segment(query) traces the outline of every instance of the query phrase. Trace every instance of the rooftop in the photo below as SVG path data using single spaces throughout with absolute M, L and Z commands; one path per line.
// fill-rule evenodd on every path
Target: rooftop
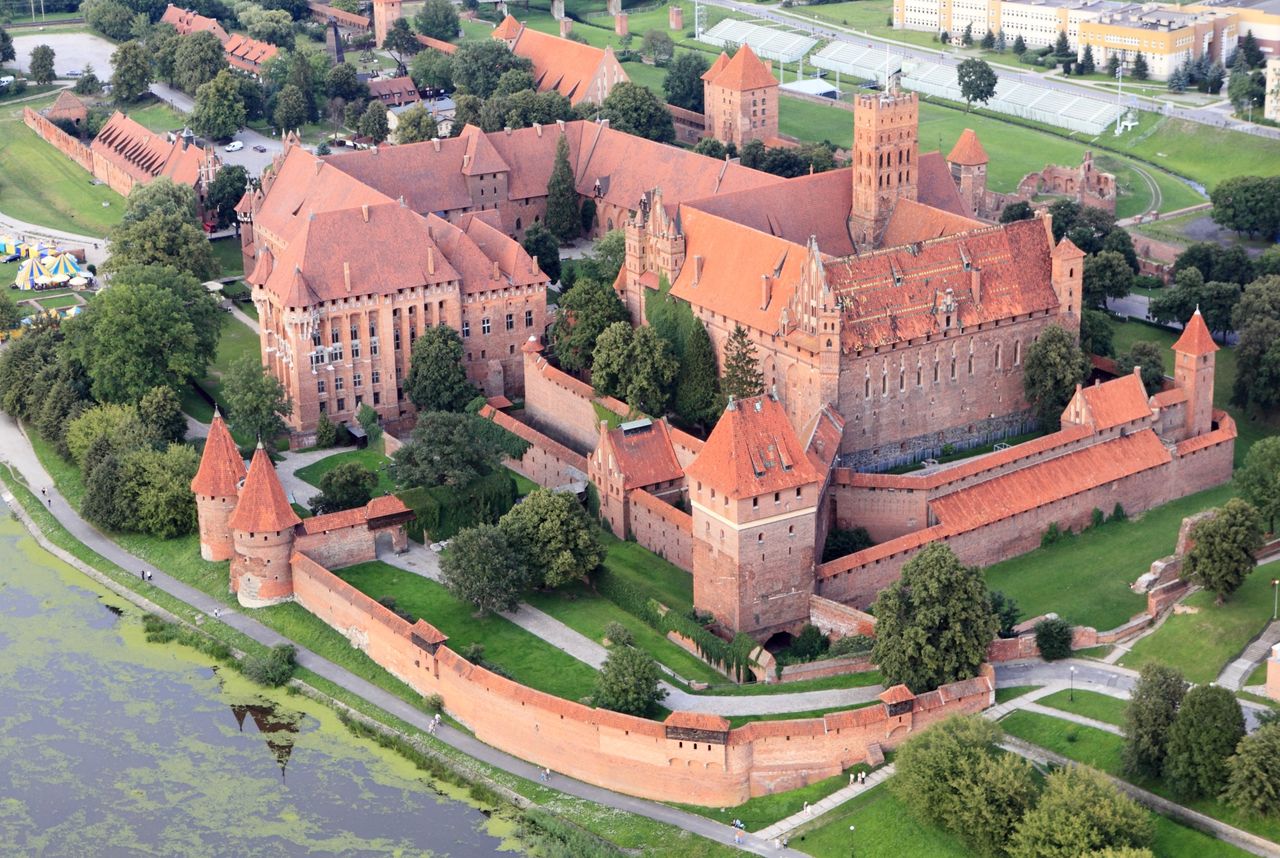
M 793 428 L 781 404 L 774 396 L 766 395 L 730 402 L 702 449 L 687 470 L 687 477 L 719 489 L 730 498 L 741 499 L 798 487 L 818 482 L 820 477 Z

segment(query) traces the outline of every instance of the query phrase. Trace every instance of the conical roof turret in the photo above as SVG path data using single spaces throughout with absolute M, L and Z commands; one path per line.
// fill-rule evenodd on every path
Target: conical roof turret
M 301 522 L 291 506 L 269 456 L 260 442 L 250 464 L 238 504 L 229 522 L 233 530 L 247 532 L 277 532 L 292 528 Z
M 245 464 L 220 414 L 215 412 L 197 473 L 191 483 L 191 490 L 198 495 L 220 497 L 235 497 L 246 474 Z

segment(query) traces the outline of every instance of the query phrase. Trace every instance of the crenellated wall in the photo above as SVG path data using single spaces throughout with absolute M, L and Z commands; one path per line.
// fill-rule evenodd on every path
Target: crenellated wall
M 679 729 L 653 721 L 592 708 L 527 688 L 467 662 L 446 646 L 440 633 L 421 620 L 411 625 L 301 553 L 292 556 L 294 588 L 298 602 L 419 693 L 441 695 L 450 714 L 473 731 L 478 739 L 529 761 L 606 788 L 651 799 L 709 806 L 733 806 L 753 796 L 802 786 L 839 773 L 851 764 L 866 760 L 871 744 L 891 749 L 914 732 L 952 714 L 979 711 L 994 702 L 994 685 L 988 668 L 982 676 L 921 695 L 904 715 L 890 716 L 884 704 L 803 720 L 758 722 L 725 732 Z

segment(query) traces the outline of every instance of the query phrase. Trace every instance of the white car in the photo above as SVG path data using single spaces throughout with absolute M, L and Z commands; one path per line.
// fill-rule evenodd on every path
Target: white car
M 243 142 L 237 140 L 231 142 L 225 147 L 225 151 L 232 152 L 240 151 L 244 146 Z

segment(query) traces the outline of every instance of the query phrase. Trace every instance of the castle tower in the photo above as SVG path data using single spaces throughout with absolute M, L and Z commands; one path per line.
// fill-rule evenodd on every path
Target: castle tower
M 375 41 L 376 46 L 381 47 L 397 19 L 402 18 L 402 11 L 401 0 L 373 0 L 373 10 Z
M 658 278 L 666 277 L 669 282 L 674 282 L 685 262 L 686 242 L 678 217 L 670 217 L 663 203 L 661 188 L 644 194 L 634 215 L 628 218 L 624 225 L 625 253 L 621 299 L 627 307 L 634 325 L 645 324 L 644 303 L 647 290 L 653 287 L 645 285 L 644 274 L 656 274 Z
M 237 506 L 229 521 L 235 550 L 230 569 L 230 590 L 238 594 L 240 605 L 247 607 L 261 607 L 292 600 L 293 592 L 290 559 L 293 551 L 294 529 L 301 521 L 290 505 L 269 456 L 260 441 L 251 462 Z
M 515 44 L 524 28 L 513 16 L 507 15 L 494 30 L 490 37 L 503 41 L 507 45 L 508 49 L 514 49 Z
M 1216 360 L 1214 354 L 1218 349 L 1198 308 L 1185 326 L 1183 333 L 1173 347 L 1175 354 L 1174 385 L 1186 392 L 1188 398 L 1185 425 L 1188 439 L 1210 432 L 1212 428 L 1214 373 Z
M 1081 316 L 1083 283 L 1084 253 L 1065 236 L 1057 244 L 1051 254 L 1051 284 L 1057 296 L 1063 325 L 1078 328 Z M 1052 241 L 1051 220 L 1046 217 L 1045 222 L 1046 229 L 1050 231 L 1050 241 Z
M 953 179 L 961 197 L 971 214 L 977 215 L 982 205 L 986 190 L 986 175 L 989 159 L 975 132 L 970 129 L 965 129 L 946 158 Z
M 814 588 L 814 556 L 818 507 L 823 478 L 809 459 L 781 404 L 771 394 L 731 402 L 699 454 L 685 471 L 692 508 L 694 603 L 700 609 L 709 611 L 729 630 L 746 632 L 761 639 L 780 631 L 794 632 L 809 619 L 809 600 Z
M 754 139 L 767 141 L 778 136 L 778 81 L 771 72 L 770 65 L 760 60 L 748 45 L 743 44 L 731 60 L 724 52 L 703 76 L 705 127 L 708 134 L 725 144 L 732 143 L 739 147 Z
M 918 99 L 916 93 L 901 91 L 898 74 L 890 76 L 883 93 L 857 96 L 855 103 L 854 119 L 852 208 L 849 217 L 850 234 L 859 251 L 877 246 L 898 198 L 917 199 L 918 161 Z
M 229 522 L 230 517 L 237 506 L 240 483 L 244 480 L 246 472 L 243 460 L 220 414 L 215 412 L 198 470 L 190 486 L 196 497 L 202 558 L 208 561 L 223 561 L 233 556 L 233 544 Z

